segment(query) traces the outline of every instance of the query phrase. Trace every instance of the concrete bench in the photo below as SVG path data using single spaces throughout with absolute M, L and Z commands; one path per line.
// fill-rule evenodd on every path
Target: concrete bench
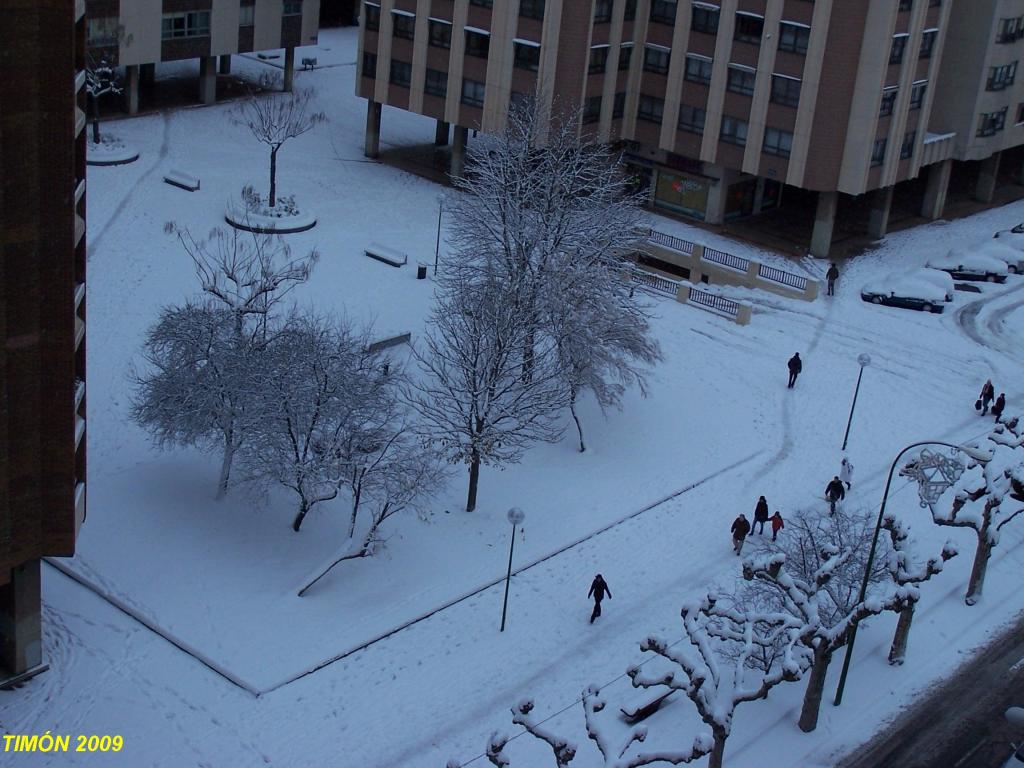
M 200 179 L 184 172 L 175 170 L 172 170 L 164 175 L 164 181 L 169 184 L 178 187 L 187 191 L 198 191 L 200 188 Z
M 369 257 L 391 266 L 399 268 L 406 264 L 408 259 L 406 254 L 378 243 L 372 243 L 365 248 L 365 254 Z
M 301 59 L 301 63 L 303 70 L 310 70 L 314 69 L 317 65 L 317 58 L 313 57 L 304 57 Z
M 638 722 L 648 717 L 658 710 L 664 701 L 675 692 L 671 689 L 659 689 L 644 690 L 642 694 L 619 709 L 623 716 L 629 723 Z

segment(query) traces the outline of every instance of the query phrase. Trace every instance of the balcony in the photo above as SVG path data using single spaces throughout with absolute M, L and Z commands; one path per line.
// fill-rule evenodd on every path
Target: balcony
M 75 450 L 77 451 L 80 445 L 85 432 L 86 421 L 85 418 L 76 412 L 75 415 L 75 433 L 74 440 Z
M 76 378 L 75 384 L 74 405 L 74 411 L 77 413 L 84 398 L 85 392 L 85 381 L 80 378 Z
M 87 120 L 85 112 L 77 106 L 75 108 L 75 128 L 74 135 L 76 138 L 81 135 L 86 125 Z
M 75 215 L 74 230 L 74 238 L 73 247 L 77 247 L 82 240 L 85 234 L 85 220 L 77 214 Z
M 86 329 L 86 325 L 83 319 L 76 314 L 75 319 L 74 348 L 77 350 L 85 336 Z
M 75 487 L 74 498 L 75 535 L 77 539 L 79 528 L 86 518 L 85 487 L 85 482 L 78 482 Z
M 74 295 L 74 304 L 75 312 L 77 313 L 85 297 L 86 291 L 85 282 L 77 282 Z

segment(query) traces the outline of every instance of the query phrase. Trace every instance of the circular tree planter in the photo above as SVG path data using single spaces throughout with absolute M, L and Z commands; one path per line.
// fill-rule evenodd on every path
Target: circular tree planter
M 249 210 L 240 202 L 233 201 L 228 204 L 225 214 L 226 222 L 237 229 L 262 234 L 285 234 L 302 232 L 310 229 L 317 224 L 316 216 L 308 212 L 296 212 L 292 214 L 272 215 L 268 214 L 265 207 L 261 213 Z
M 87 141 L 87 165 L 98 166 L 111 166 L 132 163 L 138 159 L 139 153 L 133 146 L 113 137 L 102 137 L 100 143 L 96 144 L 91 141 Z

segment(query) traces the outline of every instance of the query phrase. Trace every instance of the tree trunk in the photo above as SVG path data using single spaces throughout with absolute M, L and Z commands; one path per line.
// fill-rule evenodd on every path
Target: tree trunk
M 709 758 L 708 768 L 722 768 L 723 762 L 725 744 L 727 738 L 727 734 L 714 733 L 714 746 Z
M 293 522 L 292 526 L 295 533 L 299 531 L 303 521 L 309 510 L 309 506 L 305 500 L 300 502 L 300 510 Z
M 93 144 L 100 144 L 99 118 L 99 112 L 98 97 L 91 97 L 92 107 L 92 115 L 93 119 L 92 122 Z
M 913 618 L 916 602 L 912 602 L 900 612 L 898 623 L 894 637 L 888 656 L 888 660 L 890 664 L 899 665 L 903 664 L 910 630 Z
M 809 679 L 798 724 L 801 730 L 805 732 L 813 731 L 816 727 L 827 674 L 828 666 L 831 659 L 831 652 L 814 651 L 814 660 Z
M 227 494 L 233 458 L 236 449 L 233 436 L 230 432 L 225 437 L 225 444 L 217 492 L 215 498 L 217 500 L 222 500 Z
M 579 452 L 585 452 L 585 447 L 581 424 L 575 409 L 576 400 L 574 395 L 570 401 L 570 411 L 577 427 L 579 438 Z
M 978 544 L 970 578 L 968 589 L 965 601 L 967 605 L 974 605 L 981 598 L 989 559 L 991 555 L 992 546 L 988 541 L 987 532 L 979 533 Z
M 522 369 L 522 375 L 521 380 L 525 383 L 529 384 L 532 380 L 532 370 L 534 363 L 534 354 L 535 338 L 533 330 L 530 330 L 524 342 Z
M 471 512 L 475 510 L 480 466 L 480 457 L 474 453 L 471 460 L 469 474 L 469 484 L 466 511 Z
M 348 534 L 350 540 L 354 537 L 354 533 L 358 515 L 361 493 L 361 482 L 353 493 L 353 497 L 352 510 Z
M 268 203 L 271 208 L 275 207 L 276 203 L 276 157 L 279 147 L 273 147 L 271 151 L 270 166 L 270 182 Z

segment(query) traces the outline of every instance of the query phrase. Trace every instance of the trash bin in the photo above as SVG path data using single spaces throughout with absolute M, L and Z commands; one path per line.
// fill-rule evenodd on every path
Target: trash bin
M 426 279 L 427 275 L 427 265 L 420 263 L 417 267 L 417 279 Z

